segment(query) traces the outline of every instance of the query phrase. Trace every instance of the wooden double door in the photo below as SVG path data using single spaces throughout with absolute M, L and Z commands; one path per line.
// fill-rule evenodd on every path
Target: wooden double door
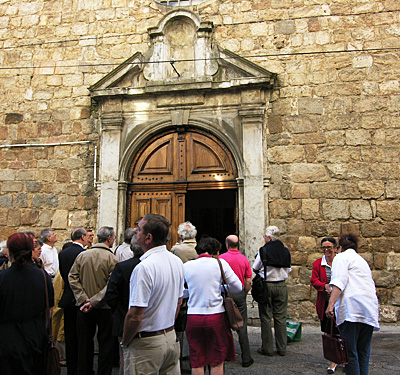
M 174 243 L 178 242 L 177 229 L 178 225 L 187 220 L 192 222 L 198 230 L 198 238 L 203 234 L 208 234 L 223 241 L 226 235 L 238 232 L 237 191 L 237 169 L 232 155 L 222 142 L 206 132 L 180 129 L 172 130 L 154 137 L 138 152 L 132 162 L 129 172 L 127 219 L 126 225 L 133 227 L 143 216 L 149 213 L 162 214 L 172 223 L 170 234 L 171 238 L 167 245 L 169 250 Z

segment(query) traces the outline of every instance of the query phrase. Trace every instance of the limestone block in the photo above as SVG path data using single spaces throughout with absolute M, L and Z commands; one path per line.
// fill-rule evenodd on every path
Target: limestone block
M 367 68 L 371 67 L 373 63 L 373 59 L 372 56 L 363 54 L 364 55 L 356 56 L 353 59 L 353 67 L 356 68 Z
M 305 235 L 305 224 L 303 220 L 289 219 L 287 223 L 287 232 L 293 235 L 297 235 L 302 236 L 300 235 Z
M 31 226 L 35 224 L 36 224 L 37 221 L 39 216 L 39 211 L 37 210 L 24 210 L 21 215 L 21 225 L 27 225 Z
M 301 211 L 301 215 L 302 219 L 307 220 L 316 220 L 320 219 L 320 211 L 319 200 L 317 199 L 303 199 L 302 202 Z
M 399 220 L 400 218 L 400 202 L 396 201 L 377 201 L 377 216 L 384 220 L 388 220 L 390 221 L 395 220 Z
M 388 237 L 396 237 L 400 236 L 400 227 L 397 222 L 385 222 L 383 225 L 383 234 Z
M 296 216 L 298 211 L 300 207 L 300 201 L 296 200 L 287 200 L 279 199 L 270 203 L 270 213 L 272 217 L 277 218 L 291 218 Z
M 326 143 L 326 139 L 324 134 L 318 133 L 306 133 L 304 134 L 298 134 L 293 136 L 293 139 L 294 143 L 303 144 L 322 144 Z
M 12 205 L 12 196 L 10 195 L 4 195 L 0 197 L 0 207 L 6 208 L 7 207 L 11 207 Z
M 362 223 L 361 226 L 361 233 L 363 237 L 380 237 L 383 233 L 384 226 L 380 223 L 380 222 L 376 221 L 374 222 L 370 222 Z
M 350 211 L 349 202 L 347 201 L 335 199 L 328 199 L 322 203 L 322 211 L 323 217 L 329 220 L 331 220 L 348 219 L 350 216 Z
M 376 292 L 378 299 L 378 303 L 381 305 L 388 304 L 390 300 L 390 290 L 385 289 L 381 288 L 377 288 L 376 291 Z
M 2 226 L 7 226 L 8 213 L 8 209 L 4 208 L 3 207 L 2 209 L 0 205 L 0 224 Z M 2 233 L 2 236 L 4 236 L 4 233 Z
M 360 200 L 356 201 L 351 201 L 350 204 L 350 211 L 351 215 L 354 219 L 361 220 L 371 220 L 373 216 L 371 207 L 369 202 L 367 201 Z
M 389 198 L 400 198 L 400 182 L 398 181 L 388 181 L 386 184 L 386 197 Z
M 387 306 L 389 305 L 384 306 L 380 305 L 379 308 L 379 318 L 380 322 L 385 323 L 392 323 L 397 322 L 398 318 L 399 310 L 400 309 L 394 306 Z
M 298 238 L 298 245 L 297 249 L 306 253 L 310 253 L 315 252 L 317 247 L 316 240 L 314 237 L 307 237 L 303 236 Z
M 81 227 L 85 227 L 87 226 L 88 212 L 86 211 L 74 211 L 69 213 L 68 218 L 68 227 L 74 228 Z
M 400 287 L 395 287 L 392 291 L 392 304 L 396 306 L 400 306 Z
M 328 175 L 326 170 L 324 166 L 319 164 L 312 164 L 301 163 L 297 164 L 291 164 L 291 174 L 293 182 L 303 182 L 324 181 L 328 181 Z
M 275 22 L 274 29 L 275 34 L 278 34 L 289 35 L 294 33 L 296 29 L 295 26 L 295 22 L 292 20 L 285 20 L 283 21 Z
M 308 184 L 302 183 L 304 184 L 293 184 L 291 190 L 291 197 L 294 198 L 309 198 L 310 196 L 310 188 L 309 184 Z
M 63 229 L 68 227 L 68 211 L 66 210 L 56 210 L 52 218 L 51 223 L 51 227 L 54 229 Z
M 34 181 L 35 179 L 35 171 L 33 170 L 21 170 L 17 172 L 16 179 L 20 181 Z
M 63 76 L 62 82 L 63 80 L 63 86 L 72 87 L 83 85 L 83 74 L 70 74 Z
M 311 235 L 313 235 L 319 237 L 331 236 L 336 237 L 341 233 L 341 226 L 339 222 L 335 221 L 317 221 L 312 223 L 311 230 Z
M 375 269 L 379 269 L 381 270 L 385 268 L 386 267 L 387 255 L 383 253 L 377 253 L 373 254 L 373 264 Z
M 316 183 L 312 184 L 311 189 L 311 198 L 338 198 L 342 199 L 349 198 L 360 198 L 360 194 L 357 185 L 352 183 L 332 182 L 324 182 L 320 183 Z
M 281 133 L 282 131 L 282 119 L 280 116 L 276 116 L 272 115 L 268 117 L 268 123 L 267 121 L 268 126 L 269 134 L 274 134 Z
M 308 300 L 310 296 L 310 288 L 309 286 L 301 285 L 288 285 L 288 297 L 289 301 L 299 301 Z
M 319 252 L 315 252 L 310 254 L 308 254 L 308 258 L 307 265 L 308 267 L 312 267 L 312 264 L 317 260 L 321 258 L 322 258 L 323 254 L 321 249 Z M 314 251 L 318 250 L 317 246 L 314 250 Z M 318 248 L 320 244 L 318 241 Z
M 400 271 L 400 254 L 390 253 L 387 256 L 387 270 L 390 271 Z
M 8 211 L 7 224 L 7 226 L 12 227 L 17 227 L 21 225 L 21 210 L 17 209 L 13 209 Z
M 1 169 L 0 172 L 0 181 L 12 181 L 16 179 L 16 171 L 8 169 Z
M 300 162 L 304 161 L 304 149 L 302 146 L 298 146 L 292 145 L 294 146 L 287 146 L 273 147 L 268 149 L 268 158 L 270 162 L 277 163 L 287 163 Z
M 8 181 L 4 181 L 1 185 L 1 190 L 3 193 L 6 192 L 17 192 L 22 191 L 23 187 L 23 183 L 21 182 Z
M 362 181 L 358 182 L 358 187 L 363 198 L 365 199 L 378 198 L 384 195 L 385 187 L 385 185 L 383 181 Z
M 27 192 L 39 192 L 41 190 L 42 186 L 39 182 L 26 182 L 25 184 Z
M 369 131 L 364 129 L 360 129 L 358 130 L 347 130 L 345 134 L 346 134 L 346 144 L 349 145 L 355 146 L 362 145 L 370 145 L 371 143 L 371 135 Z
M 307 260 L 307 254 L 302 252 L 294 251 L 295 252 L 291 252 L 291 257 L 292 265 L 306 265 L 308 261 Z
M 33 207 L 57 207 L 58 205 L 58 201 L 59 197 L 58 195 L 50 194 L 37 194 L 33 195 L 32 203 Z
M 366 261 L 371 269 L 373 268 L 373 254 L 364 252 L 361 252 L 361 250 L 359 247 L 358 252 Z
M 298 111 L 300 115 L 305 114 L 319 114 L 319 115 L 323 114 L 323 100 L 319 99 L 305 98 L 299 98 L 298 101 Z
M 310 281 L 312 274 L 312 269 L 309 269 L 305 267 L 300 267 L 299 272 L 299 280 L 298 278 L 300 284 L 303 284 L 308 287 L 310 294 L 311 292 L 311 290 L 315 288 L 310 287 Z
M 15 198 L 14 208 L 15 207 L 19 207 L 23 208 L 28 207 L 27 194 L 25 193 L 18 193 Z
M 350 233 L 350 232 L 354 233 L 358 235 L 360 234 L 359 229 L 359 224 L 357 223 L 346 222 L 340 224 L 340 233 Z M 359 243 L 362 239 L 363 238 L 359 238 Z M 359 244 L 360 246 L 360 243 Z
M 397 276 L 395 272 L 391 272 L 383 270 L 373 270 L 372 272 L 376 287 L 390 288 L 394 288 L 397 284 Z

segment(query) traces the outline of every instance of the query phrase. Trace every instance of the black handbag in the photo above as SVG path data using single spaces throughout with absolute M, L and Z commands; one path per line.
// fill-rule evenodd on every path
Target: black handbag
M 45 360 L 44 375 L 60 375 L 61 373 L 60 356 L 57 348 L 55 347 L 52 335 L 52 326 L 50 316 L 49 302 L 48 295 L 47 280 L 44 269 L 42 270 L 44 277 L 45 281 L 46 303 L 45 317 L 46 319 L 46 325 L 48 333 L 48 346 L 45 355 Z
M 237 331 L 244 327 L 244 321 L 242 316 L 236 304 L 231 296 L 228 283 L 227 282 L 225 274 L 222 267 L 221 261 L 217 258 L 221 272 L 221 277 L 222 275 L 224 293 L 222 294 L 225 311 L 229 326 L 232 330 Z
M 348 356 L 345 339 L 339 335 L 335 335 L 324 333 L 322 336 L 324 358 L 328 360 L 337 364 L 342 365 L 348 364 Z M 331 318 L 331 332 L 333 332 L 333 328 L 334 318 Z
M 255 301 L 260 304 L 268 304 L 268 290 L 266 277 L 267 269 L 267 261 L 265 257 L 261 252 L 264 248 L 260 248 L 259 254 L 264 268 L 264 277 L 260 277 L 259 271 L 256 271 L 256 276 L 252 279 L 251 294 L 252 296 Z

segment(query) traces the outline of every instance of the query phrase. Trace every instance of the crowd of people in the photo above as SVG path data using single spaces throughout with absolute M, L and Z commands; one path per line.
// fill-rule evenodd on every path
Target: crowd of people
M 122 244 L 115 247 L 115 232 L 113 228 L 105 226 L 98 230 L 96 244 L 92 229 L 75 228 L 59 253 L 56 248 L 57 237 L 52 229 L 43 229 L 37 239 L 33 232 L 14 233 L 2 247 L 2 253 L 7 255 L 0 258 L 0 374 L 43 374 L 49 329 L 46 325 L 46 299 L 51 309 L 53 339 L 57 341 L 62 361 L 66 360 L 67 375 L 93 375 L 94 355 L 98 350 L 98 375 L 110 375 L 115 361 L 119 362 L 120 374 L 181 374 L 183 361 L 188 357 L 192 375 L 203 375 L 207 366 L 211 375 L 223 375 L 225 361 L 237 360 L 233 335 L 226 318 L 223 297 L 221 293 L 224 278 L 243 319 L 243 326 L 237 332 L 239 340 L 242 367 L 248 368 L 254 363 L 247 333 L 247 296 L 251 288 L 253 273 L 258 273 L 265 281 L 265 300 L 258 304 L 261 327 L 261 346 L 256 353 L 266 356 L 281 355 L 286 356 L 287 337 L 286 328 L 288 293 L 286 282 L 291 271 L 291 254 L 280 239 L 279 227 L 269 225 L 264 236 L 264 244 L 259 250 L 252 266 L 239 249 L 239 238 L 234 234 L 227 235 L 224 246 L 216 239 L 203 234 L 196 242 L 197 230 L 191 222 L 180 223 L 177 231 L 180 241 L 169 250 L 166 246 L 169 238 L 170 224 L 162 215 L 148 214 L 139 221 L 136 228 L 127 228 Z M 342 234 L 337 241 L 329 236 L 321 240 L 322 258 L 313 263 L 311 284 L 317 291 L 316 310 L 323 332 L 342 335 L 346 339 L 349 362 L 345 367 L 346 374 L 365 375 L 368 369 L 372 332 L 378 329 L 378 303 L 371 271 L 367 263 L 357 252 L 358 238 L 353 234 Z M 336 371 L 337 363 L 330 363 L 327 371 L 330 375 Z M 275 336 L 272 332 L 272 320 Z

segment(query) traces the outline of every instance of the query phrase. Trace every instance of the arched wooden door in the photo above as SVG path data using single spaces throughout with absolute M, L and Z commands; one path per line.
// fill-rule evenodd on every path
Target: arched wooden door
M 133 160 L 129 172 L 127 219 L 126 226 L 132 226 L 147 213 L 154 213 L 163 215 L 172 223 L 171 239 L 167 245 L 169 249 L 178 239 L 176 231 L 179 224 L 188 219 L 185 212 L 187 192 L 200 191 L 218 191 L 222 189 L 237 190 L 237 168 L 232 156 L 227 148 L 216 138 L 211 135 L 201 131 L 179 131 L 175 130 L 156 136 L 143 147 Z M 237 230 L 237 203 L 234 203 L 232 216 Z M 190 210 L 195 211 L 199 204 L 192 205 Z M 200 195 L 190 194 L 195 199 Z M 221 194 L 217 201 L 224 200 Z M 211 195 L 201 195 L 206 198 Z M 199 223 L 193 223 L 199 228 Z

